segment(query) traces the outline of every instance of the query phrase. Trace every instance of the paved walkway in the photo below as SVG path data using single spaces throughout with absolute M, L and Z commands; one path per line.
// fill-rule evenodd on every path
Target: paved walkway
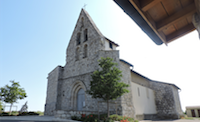
M 64 122 L 79 122 L 77 121 L 72 120 L 62 119 L 56 118 L 52 116 L 8 116 L 10 117 L 5 116 L 4 117 L 0 117 L 0 120 L 22 120 L 37 121 L 49 121 Z
M 200 122 L 200 120 L 198 119 L 191 120 L 187 119 L 179 119 L 175 120 L 154 120 L 156 121 L 150 120 L 142 120 L 138 122 Z
M 10 117 L 3 116 L 5 117 L 0 117 L 0 120 L 21 120 L 36 121 L 49 121 L 64 122 L 78 122 L 78 121 L 63 119 L 59 119 L 52 116 L 8 116 Z M 156 121 L 150 120 L 142 120 L 138 122 L 200 122 L 200 121 L 199 119 L 191 120 L 183 119 L 180 119 L 176 120 L 154 120 Z

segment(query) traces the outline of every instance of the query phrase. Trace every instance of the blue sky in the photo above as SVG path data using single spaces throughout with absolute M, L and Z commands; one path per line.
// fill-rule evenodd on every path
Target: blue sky
M 46 98 L 47 80 L 48 73 L 54 69 L 58 65 L 65 66 L 66 50 L 67 46 L 81 10 L 86 3 L 86 9 L 99 29 L 106 37 L 119 44 L 120 57 L 134 65 L 134 70 L 151 79 L 154 80 L 173 83 L 181 88 L 180 94 L 181 104 L 184 111 L 186 106 L 200 105 L 200 97 L 198 97 L 200 82 L 199 71 L 200 73 L 200 60 L 199 56 L 200 50 L 200 43 L 197 32 L 196 30 L 189 34 L 171 43 L 167 46 L 164 45 L 158 46 L 152 42 L 130 18 L 125 14 L 121 8 L 111 0 L 75 0 L 71 1 L 63 0 L 0 0 L 0 87 L 2 87 L 9 83 L 10 80 L 16 80 L 26 91 L 28 96 L 26 99 L 18 101 L 15 105 L 17 105 L 19 110 L 23 104 L 28 100 L 28 111 L 43 111 Z

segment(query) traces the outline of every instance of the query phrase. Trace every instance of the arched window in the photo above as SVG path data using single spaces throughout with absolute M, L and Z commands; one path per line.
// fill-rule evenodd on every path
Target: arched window
M 81 42 L 81 33 L 77 33 L 77 38 L 76 42 L 77 40 L 77 44 L 78 46 Z
M 77 107 L 76 107 L 78 111 L 84 110 L 83 109 L 83 108 L 85 105 L 85 92 L 82 88 L 78 91 L 77 96 Z
M 82 58 L 86 58 L 87 56 L 88 51 L 87 46 L 86 44 L 84 47 L 84 57 Z
M 75 56 L 76 60 L 79 60 L 79 48 L 77 48 L 76 51 L 76 55 Z
M 84 31 L 84 41 L 87 41 L 88 39 L 88 30 L 86 28 Z

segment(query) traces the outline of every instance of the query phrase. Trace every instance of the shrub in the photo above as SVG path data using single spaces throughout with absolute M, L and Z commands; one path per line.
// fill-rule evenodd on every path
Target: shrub
M 87 115 L 83 121 L 84 122 L 98 122 L 98 115 L 92 114 L 88 114 L 90 115 Z
M 75 116 L 71 116 L 71 119 L 74 120 L 78 120 L 79 118 L 80 117 L 73 115 Z
M 19 114 L 18 111 L 13 111 L 12 110 L 11 115 L 13 115 L 15 116 Z
M 39 116 L 43 116 L 44 114 L 44 112 L 39 111 L 35 112 L 39 114 Z
M 23 113 L 19 113 L 18 116 L 22 116 L 33 115 L 40 115 L 38 113 L 34 112 L 21 112 Z
M 125 120 L 121 120 L 120 122 L 129 122 L 126 118 Z
M 38 113 L 34 112 L 28 112 L 28 115 L 40 115 Z
M 81 114 L 81 121 L 84 121 L 86 118 L 86 114 Z
M 5 112 L 2 112 L 0 115 L 1 116 L 9 116 L 9 113 Z
M 126 117 L 124 115 L 123 119 L 126 120 L 131 121 L 129 122 L 134 122 L 134 118 Z
M 133 119 L 135 118 L 125 117 L 127 116 L 122 116 L 114 114 L 115 115 L 110 115 L 108 119 L 107 116 L 107 114 L 101 114 L 100 117 L 100 121 L 103 122 L 112 122 L 116 121 L 125 122 L 139 122 L 136 120 Z M 74 120 L 86 122 L 99 122 L 98 119 L 98 115 L 94 114 L 88 114 L 90 115 L 82 114 L 81 113 L 81 117 L 75 116 L 71 116 L 71 119 Z
M 103 122 L 115 122 L 111 119 L 109 118 L 105 118 L 107 119 L 103 120 Z
M 110 115 L 112 116 L 108 117 L 114 121 L 127 122 L 134 122 L 134 118 L 126 117 L 127 116 L 122 116 L 114 114 L 115 115 Z
M 18 116 L 24 116 L 28 114 L 28 112 L 21 112 L 23 113 L 19 113 Z
M 115 121 L 118 121 L 122 119 L 119 119 L 119 116 L 115 114 L 111 115 L 110 114 L 109 118 Z
M 4 107 L 3 102 L 0 100 L 0 114 L 4 109 L 3 110 Z

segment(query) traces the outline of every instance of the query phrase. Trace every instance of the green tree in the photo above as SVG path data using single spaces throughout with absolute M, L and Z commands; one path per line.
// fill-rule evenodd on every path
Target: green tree
M 27 97 L 25 90 L 22 88 L 21 89 L 19 83 L 14 81 L 9 81 L 12 83 L 11 86 L 7 85 L 3 87 L 0 88 L 0 100 L 4 101 L 5 103 L 9 103 L 11 104 L 10 108 L 10 112 L 11 114 L 11 109 L 13 105 L 13 103 L 16 103 L 18 99 L 19 100 L 20 98 L 20 100 L 25 98 L 26 97 Z
M 107 57 L 109 58 L 101 58 L 101 60 L 99 60 L 99 66 L 102 68 L 99 70 L 95 70 L 91 76 L 92 76 L 92 80 L 90 83 L 90 90 L 88 90 L 85 92 L 93 96 L 91 97 L 94 98 L 101 98 L 105 101 L 107 102 L 107 108 L 108 118 L 109 116 L 109 100 L 114 100 L 121 96 L 125 93 L 126 93 L 130 92 L 125 88 L 128 87 L 129 87 L 129 85 L 122 82 L 118 82 L 121 80 L 122 74 L 120 70 L 116 67 L 114 66 L 117 66 L 117 63 L 112 62 L 113 60 L 114 59 Z
M 1 100 L 0 101 L 0 114 L 3 110 L 3 104 Z

